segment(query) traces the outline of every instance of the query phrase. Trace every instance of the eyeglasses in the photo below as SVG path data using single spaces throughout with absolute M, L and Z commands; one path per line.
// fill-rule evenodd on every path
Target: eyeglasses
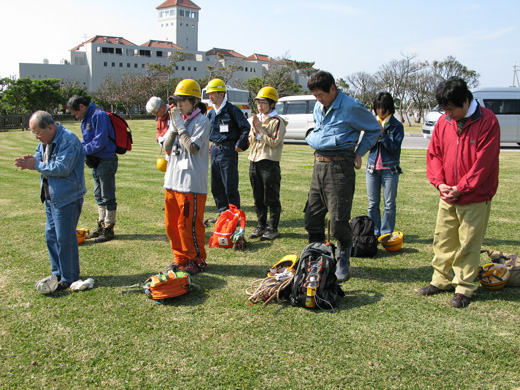
M 31 130 L 31 134 L 36 137 L 40 137 L 42 133 L 43 133 L 47 130 L 49 129 L 47 128 L 45 128 L 38 132 L 35 132 Z
M 269 102 L 265 101 L 262 101 L 258 100 L 256 101 L 257 105 L 269 105 Z
M 180 96 L 176 95 L 175 99 L 179 102 L 183 102 L 184 101 L 189 100 L 190 97 L 188 96 Z

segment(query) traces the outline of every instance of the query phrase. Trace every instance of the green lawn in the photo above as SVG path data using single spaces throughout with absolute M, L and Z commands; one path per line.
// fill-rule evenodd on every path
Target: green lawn
M 196 289 L 161 306 L 143 294 L 122 294 L 125 286 L 135 284 L 164 269 L 171 260 L 171 251 L 164 230 L 162 175 L 154 165 L 159 154 L 153 121 L 130 121 L 134 136 L 134 150 L 121 157 L 117 176 L 118 216 L 115 240 L 102 244 L 86 243 L 80 246 L 81 275 L 95 279 L 95 289 L 77 293 L 67 291 L 48 296 L 38 295 L 33 283 L 51 273 L 44 237 L 45 213 L 39 199 L 39 173 L 16 170 L 12 161 L 20 155 L 33 152 L 37 142 L 30 132 L 14 131 L 0 134 L 0 217 L 3 229 L 0 238 L 0 389 L 157 389 L 161 388 L 186 389 L 510 389 L 520 386 L 520 289 L 512 288 L 492 292 L 480 288 L 468 309 L 459 310 L 449 307 L 450 293 L 424 298 L 414 291 L 428 283 L 431 277 L 432 239 L 439 196 L 425 178 L 425 150 L 403 150 L 398 200 L 397 229 L 404 231 L 404 248 L 396 253 L 380 251 L 376 258 L 352 259 L 352 279 L 343 285 L 346 294 L 335 313 L 317 312 L 280 303 L 249 305 L 245 291 L 255 280 L 263 278 L 267 269 L 288 253 L 300 254 L 306 243 L 303 212 L 313 164 L 311 148 L 303 145 L 285 145 L 282 166 L 282 205 L 281 238 L 272 242 L 249 241 L 244 252 L 213 248 L 208 249 L 208 271 L 195 276 Z M 500 187 L 494 201 L 485 246 L 509 252 L 520 252 L 520 238 L 518 168 L 519 153 L 503 153 L 500 158 Z M 242 207 L 248 217 L 246 234 L 255 228 L 253 201 L 247 173 L 247 154 L 240 154 Z M 87 193 L 79 226 L 93 229 L 97 214 L 92 189 L 92 178 L 86 170 Z M 367 201 L 363 169 L 358 174 L 352 216 L 366 214 Z M 216 216 L 216 210 L 209 194 L 206 215 Z M 64 125 L 79 133 L 77 122 Z

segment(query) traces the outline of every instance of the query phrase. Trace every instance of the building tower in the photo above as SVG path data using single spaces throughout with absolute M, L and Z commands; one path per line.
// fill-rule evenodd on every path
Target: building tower
M 194 52 L 198 50 L 198 30 L 199 12 L 201 8 L 189 0 L 167 0 L 156 8 L 158 11 L 158 23 L 160 34 L 163 40 L 172 42 L 188 51 Z

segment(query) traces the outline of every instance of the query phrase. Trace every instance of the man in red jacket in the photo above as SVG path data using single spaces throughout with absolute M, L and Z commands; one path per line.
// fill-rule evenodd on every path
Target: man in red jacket
M 480 260 L 480 251 L 490 214 L 491 200 L 496 192 L 498 184 L 500 142 L 500 128 L 496 117 L 490 110 L 480 106 L 469 90 L 464 80 L 458 77 L 453 77 L 439 84 L 436 90 L 436 100 L 446 113 L 437 121 L 427 152 L 427 176 L 431 184 L 439 190 L 440 200 L 433 245 L 434 253 L 432 264 L 434 271 L 431 282 L 428 286 L 417 290 L 422 295 L 428 296 L 455 288 L 455 295 L 450 304 L 457 308 L 464 308 L 470 304 L 472 294 L 478 288 L 474 283 Z

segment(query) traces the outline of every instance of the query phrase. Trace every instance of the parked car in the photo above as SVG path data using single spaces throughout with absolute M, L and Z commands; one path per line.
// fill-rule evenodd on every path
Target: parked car
M 422 128 L 423 137 L 427 139 L 430 139 L 432 134 L 433 134 L 434 127 L 437 121 L 444 112 L 441 108 L 437 105 L 434 109 L 427 114 L 425 118 L 425 122 Z
M 511 87 L 507 88 L 484 88 L 473 91 L 473 95 L 480 105 L 489 109 L 494 112 L 499 122 L 501 130 L 501 143 L 516 143 L 520 145 L 520 88 L 516 87 Z M 422 130 L 424 138 L 430 139 L 436 122 L 443 112 L 438 106 L 434 110 L 427 114 Z
M 276 110 L 281 117 L 287 121 L 286 132 L 285 139 L 289 139 L 304 140 L 309 132 L 314 129 L 313 110 L 317 99 L 312 95 L 297 95 L 280 98 L 276 104 Z

